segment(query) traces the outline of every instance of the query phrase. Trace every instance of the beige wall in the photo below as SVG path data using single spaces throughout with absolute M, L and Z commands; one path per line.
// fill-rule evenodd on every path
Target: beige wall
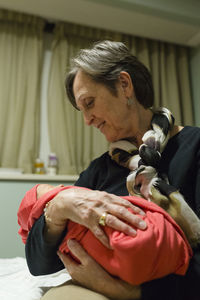
M 20 181 L 8 180 L 0 181 L 1 198 L 0 221 L 0 258 L 10 258 L 19 256 L 24 257 L 24 245 L 21 240 L 21 238 L 18 233 L 19 227 L 17 220 L 17 212 L 21 201 L 26 192 L 35 185 L 37 184 L 37 182 L 31 181 Z M 69 186 L 72 182 L 59 182 Z M 45 183 L 49 183 L 55 185 L 59 184 L 57 182 L 42 182 Z

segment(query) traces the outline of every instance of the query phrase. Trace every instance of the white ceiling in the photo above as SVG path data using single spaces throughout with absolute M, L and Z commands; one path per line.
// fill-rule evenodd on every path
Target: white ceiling
M 200 45 L 200 0 L 122 0 L 0 0 L 0 8 L 9 9 L 37 15 L 44 17 L 50 21 L 61 20 L 95 27 L 117 31 L 148 38 L 161 40 L 189 46 L 196 46 Z

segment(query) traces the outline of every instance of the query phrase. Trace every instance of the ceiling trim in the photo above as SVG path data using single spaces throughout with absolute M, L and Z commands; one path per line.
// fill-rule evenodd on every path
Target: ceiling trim
M 179 44 L 189 46 L 196 46 L 200 45 L 200 25 L 196 24 L 191 24 L 187 22 L 181 22 L 173 17 L 169 18 L 165 17 L 160 13 L 158 15 L 159 8 L 153 10 L 150 6 L 146 6 L 146 11 L 140 4 L 140 10 L 136 0 L 132 0 L 130 5 L 130 0 L 113 0 L 115 1 L 107 0 L 55 0 L 33 0 L 0 0 L 0 8 L 9 9 L 39 16 L 44 18 L 51 22 L 60 21 L 64 21 L 78 24 L 88 26 L 119 32 L 141 37 Z M 145 0 L 140 0 L 144 7 Z M 158 1 L 159 0 L 151 0 L 151 3 Z M 120 7 L 123 1 L 124 7 Z M 131 4 L 132 9 L 128 9 Z M 146 13 L 148 9 L 150 13 Z M 175 2 L 180 0 L 174 0 Z M 115 3 L 115 5 L 110 4 Z

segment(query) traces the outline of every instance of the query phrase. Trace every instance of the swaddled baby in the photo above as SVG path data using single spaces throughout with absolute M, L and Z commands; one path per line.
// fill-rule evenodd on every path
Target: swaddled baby
M 165 276 L 171 273 L 182 275 L 186 273 L 192 253 L 191 248 L 187 241 L 184 234 L 180 228 L 170 216 L 161 208 L 155 204 L 139 197 L 131 196 L 123 196 L 123 198 L 138 206 L 145 212 L 145 216 L 141 216 L 147 224 L 146 230 L 142 230 L 136 229 L 138 234 L 134 237 L 130 236 L 106 226 L 102 227 L 108 237 L 112 249 L 106 248 L 93 234 L 90 230 L 83 226 L 69 220 L 67 224 L 67 233 L 60 245 L 59 250 L 63 253 L 70 254 L 67 244 L 67 239 L 76 239 L 93 258 L 112 275 L 118 277 L 131 284 L 136 285 L 158 278 Z M 18 222 L 20 226 L 19 233 L 22 237 L 22 241 L 25 243 L 29 233 L 34 223 L 43 213 L 46 204 L 58 194 L 61 190 L 72 188 L 79 188 L 81 187 L 69 186 L 65 187 L 61 186 L 56 187 L 45 185 L 37 185 L 27 192 L 20 205 L 18 212 Z

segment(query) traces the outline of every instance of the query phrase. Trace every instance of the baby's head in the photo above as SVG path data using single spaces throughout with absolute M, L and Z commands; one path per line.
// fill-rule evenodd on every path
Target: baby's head
M 43 196 L 43 195 L 51 190 L 56 188 L 59 187 L 63 187 L 63 185 L 54 186 L 49 184 L 41 184 L 37 186 L 37 199 L 38 199 Z

